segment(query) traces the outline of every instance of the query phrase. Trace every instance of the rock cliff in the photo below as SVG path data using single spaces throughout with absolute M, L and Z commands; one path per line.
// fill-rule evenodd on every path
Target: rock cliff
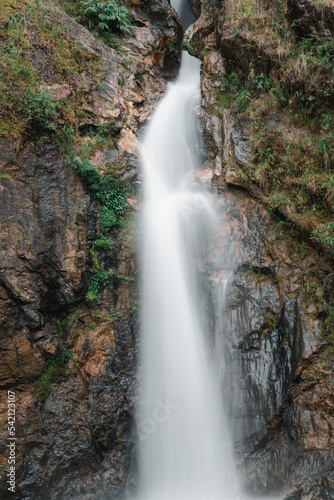
M 16 473 L 17 499 L 63 498 L 117 498 L 131 483 L 130 464 L 134 461 L 133 410 L 136 383 L 135 374 L 138 289 L 135 256 L 135 235 L 136 201 L 140 179 L 138 171 L 138 135 L 166 87 L 166 76 L 176 75 L 178 60 L 177 45 L 181 35 L 181 28 L 176 14 L 167 2 L 129 3 L 133 23 L 129 34 L 117 34 L 110 40 L 78 23 L 79 4 L 75 2 L 26 2 L 1 3 L 1 62 L 6 88 L 2 88 L 0 174 L 1 265 L 0 284 L 1 304 L 0 346 L 1 412 L 3 425 L 1 440 L 1 498 L 13 498 L 7 487 L 7 388 L 16 392 L 17 469 Z
M 224 255 L 222 271 L 215 279 L 223 293 L 217 295 L 224 312 L 215 320 L 219 331 L 215 349 L 227 358 L 226 395 L 229 399 L 238 459 L 249 492 L 267 494 L 285 491 L 285 499 L 333 499 L 333 447 L 332 443 L 333 415 L 332 399 L 333 379 L 333 278 L 332 269 L 333 171 L 332 154 L 325 144 L 333 145 L 332 134 L 324 122 L 332 120 L 332 102 L 333 6 L 328 2 L 237 2 L 228 0 L 224 2 L 193 4 L 200 19 L 185 33 L 183 46 L 202 59 L 203 125 L 209 156 L 206 166 L 207 176 L 215 186 L 221 208 L 221 234 L 212 249 L 211 256 L 216 263 Z

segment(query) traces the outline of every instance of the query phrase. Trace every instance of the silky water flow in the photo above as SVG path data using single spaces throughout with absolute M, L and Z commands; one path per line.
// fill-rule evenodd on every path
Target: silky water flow
M 199 248 L 204 247 L 216 227 L 216 215 L 210 194 L 194 186 L 194 174 L 200 166 L 200 139 L 197 113 L 200 101 L 200 61 L 183 51 L 179 76 L 174 83 L 170 83 L 166 94 L 153 116 L 142 143 L 143 187 L 144 202 L 142 219 L 143 239 L 142 278 L 142 305 L 141 328 L 142 332 L 141 387 L 138 428 L 140 443 L 140 498 L 144 500 L 217 500 L 237 498 L 231 441 L 224 416 L 220 392 L 213 373 L 204 333 L 203 310 L 200 306 L 200 293 L 196 267 L 188 263 L 195 260 Z
M 141 385 L 138 408 L 138 428 L 140 453 L 139 500 L 233 500 L 243 497 L 238 491 L 231 439 L 224 413 L 221 391 L 213 369 L 205 332 L 205 308 L 201 306 L 201 292 L 198 268 L 195 264 L 198 252 L 205 249 L 217 226 L 217 217 L 212 196 L 195 182 L 196 174 L 201 165 L 201 139 L 197 115 L 200 102 L 200 61 L 183 51 L 180 71 L 177 80 L 169 85 L 165 96 L 156 110 L 147 129 L 141 145 L 143 177 L 142 244 L 141 362 L 140 367 Z M 180 14 L 185 28 L 194 20 L 181 0 L 174 0 L 172 4 Z

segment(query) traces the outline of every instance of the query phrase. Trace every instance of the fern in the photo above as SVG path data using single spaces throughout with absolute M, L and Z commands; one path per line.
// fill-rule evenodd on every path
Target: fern
M 312 234 L 311 239 L 312 239 L 317 242 L 321 242 L 329 244 L 330 246 L 334 246 L 334 222 L 328 222 L 330 223 L 322 224 L 320 228 L 313 231 Z
M 126 34 L 131 31 L 132 20 L 130 12 L 124 4 L 119 0 L 108 0 L 104 2 L 99 0 L 84 0 L 80 2 L 82 9 L 82 17 L 87 20 L 90 27 L 93 27 L 102 32 L 111 31 L 119 31 Z

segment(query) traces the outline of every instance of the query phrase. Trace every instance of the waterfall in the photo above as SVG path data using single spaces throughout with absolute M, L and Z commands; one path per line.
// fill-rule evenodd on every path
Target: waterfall
M 138 428 L 140 444 L 140 472 L 139 499 L 144 500 L 231 500 L 237 498 L 236 482 L 234 477 L 232 445 L 224 414 L 219 387 L 213 372 L 205 331 L 206 320 L 196 260 L 199 252 L 205 248 L 215 231 L 217 220 L 212 196 L 195 181 L 195 172 L 201 165 L 201 141 L 197 114 L 200 103 L 200 61 L 183 51 L 179 75 L 176 81 L 169 84 L 167 92 L 154 114 L 142 142 L 143 193 L 144 203 L 142 213 L 142 313 L 141 324 L 142 340 L 140 400 L 138 410 Z M 182 6 L 183 19 L 191 18 Z

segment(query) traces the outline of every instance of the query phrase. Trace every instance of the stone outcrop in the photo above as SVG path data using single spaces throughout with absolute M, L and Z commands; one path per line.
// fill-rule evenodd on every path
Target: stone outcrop
M 289 0 L 288 3 L 287 13 L 286 15 L 288 20 L 294 27 L 299 37 L 303 38 L 313 36 L 334 36 L 334 11 L 333 4 L 329 1 L 326 0 L 320 3 L 313 0 Z
M 239 71 L 247 79 L 253 78 L 255 66 L 258 73 L 266 75 L 275 70 L 277 55 L 265 42 L 259 45 L 246 23 L 232 24 L 237 20 L 221 15 L 212 32 L 213 15 L 202 14 L 208 5 L 202 1 L 202 13 L 198 24 L 186 33 L 186 40 L 192 51 L 202 59 L 203 128 L 206 135 L 209 160 L 206 165 L 216 189 L 221 215 L 221 234 L 212 246 L 211 257 L 221 271 L 213 278 L 216 300 L 224 310 L 216 320 L 216 350 L 219 364 L 226 357 L 225 390 L 233 426 L 237 458 L 247 491 L 255 495 L 284 494 L 287 500 L 332 498 L 334 489 L 332 435 L 333 427 L 332 394 L 334 381 L 332 373 L 331 330 L 328 326 L 328 308 L 333 299 L 333 291 L 326 281 L 331 272 L 331 260 L 319 255 L 307 238 L 307 230 L 303 229 L 304 240 L 293 231 L 283 230 L 291 223 L 301 227 L 299 215 L 285 197 L 271 208 L 271 216 L 264 204 L 269 193 L 255 174 L 253 134 L 249 116 L 236 112 L 234 105 L 224 105 L 224 93 L 228 91 L 224 77 Z M 290 23 L 295 23 L 296 36 L 331 36 L 331 6 L 327 4 L 321 7 L 311 2 L 293 2 L 288 2 L 287 18 Z M 276 130 L 292 143 L 301 131 L 290 125 L 283 110 L 266 113 L 265 124 L 272 130 Z M 320 16 L 321 9 L 328 10 L 328 16 Z M 259 145 L 259 149 L 271 146 L 269 142 Z M 201 41 L 197 33 L 200 26 L 203 34 Z M 225 12 L 229 13 L 229 6 L 225 5 Z
M 23 500 L 49 498 L 117 498 L 135 483 L 133 410 L 136 384 L 135 373 L 138 299 L 135 254 L 134 224 L 136 200 L 129 200 L 122 228 L 115 227 L 108 233 L 109 249 L 97 250 L 93 243 L 100 237 L 100 210 L 97 201 L 71 165 L 66 154 L 52 141 L 44 140 L 39 146 L 23 136 L 18 139 L 0 137 L 0 223 L 1 227 L 0 304 L 0 357 L 1 417 L 4 425 L 1 431 L 1 465 L 7 464 L 7 388 L 16 392 L 17 469 L 16 474 L 17 497 Z M 66 36 L 92 57 L 94 72 L 69 73 L 65 81 L 59 81 L 50 61 L 47 67 L 36 37 L 34 63 L 44 83 L 40 87 L 40 92 L 48 92 L 57 103 L 71 99 L 78 118 L 76 123 L 78 143 L 74 145 L 74 153 L 83 145 L 90 148 L 92 133 L 102 126 L 111 132 L 106 148 L 94 148 L 89 160 L 103 174 L 112 174 L 130 187 L 134 198 L 139 183 L 138 135 L 166 88 L 165 76 L 174 75 L 177 69 L 177 47 L 181 34 L 180 22 L 169 3 L 151 1 L 132 10 L 137 24 L 123 42 L 122 52 L 113 49 L 96 40 L 91 33 L 55 5 L 48 12 L 49 22 L 66 26 Z M 89 302 L 85 298 L 92 273 L 97 264 L 100 269 L 113 269 L 113 274 L 107 287 L 102 287 L 97 301 Z M 7 489 L 6 468 L 1 468 L 0 496 L 5 499 L 13 496 Z M 33 23 L 26 25 L 30 37 L 34 36 Z
M 216 353 L 219 367 L 222 357 L 226 358 L 225 379 L 225 396 L 230 403 L 229 408 L 234 434 L 236 452 L 241 471 L 246 475 L 245 480 L 247 491 L 257 494 L 270 494 L 290 490 L 288 498 L 307 498 L 308 491 L 322 491 L 325 498 L 330 498 L 333 478 L 332 471 L 333 457 L 331 439 L 333 426 L 332 401 L 331 393 L 334 381 L 332 371 L 332 357 L 326 346 L 326 329 L 320 316 L 325 303 L 320 283 L 329 273 L 330 263 L 320 259 L 315 251 L 309 248 L 307 255 L 302 254 L 293 239 L 286 235 L 283 239 L 280 226 L 262 205 L 238 189 L 224 184 L 218 188 L 218 201 L 221 215 L 220 232 L 212 245 L 211 258 L 221 268 L 214 280 L 217 297 L 223 307 L 223 313 L 216 318 Z M 309 498 L 323 498 L 315 495 Z

